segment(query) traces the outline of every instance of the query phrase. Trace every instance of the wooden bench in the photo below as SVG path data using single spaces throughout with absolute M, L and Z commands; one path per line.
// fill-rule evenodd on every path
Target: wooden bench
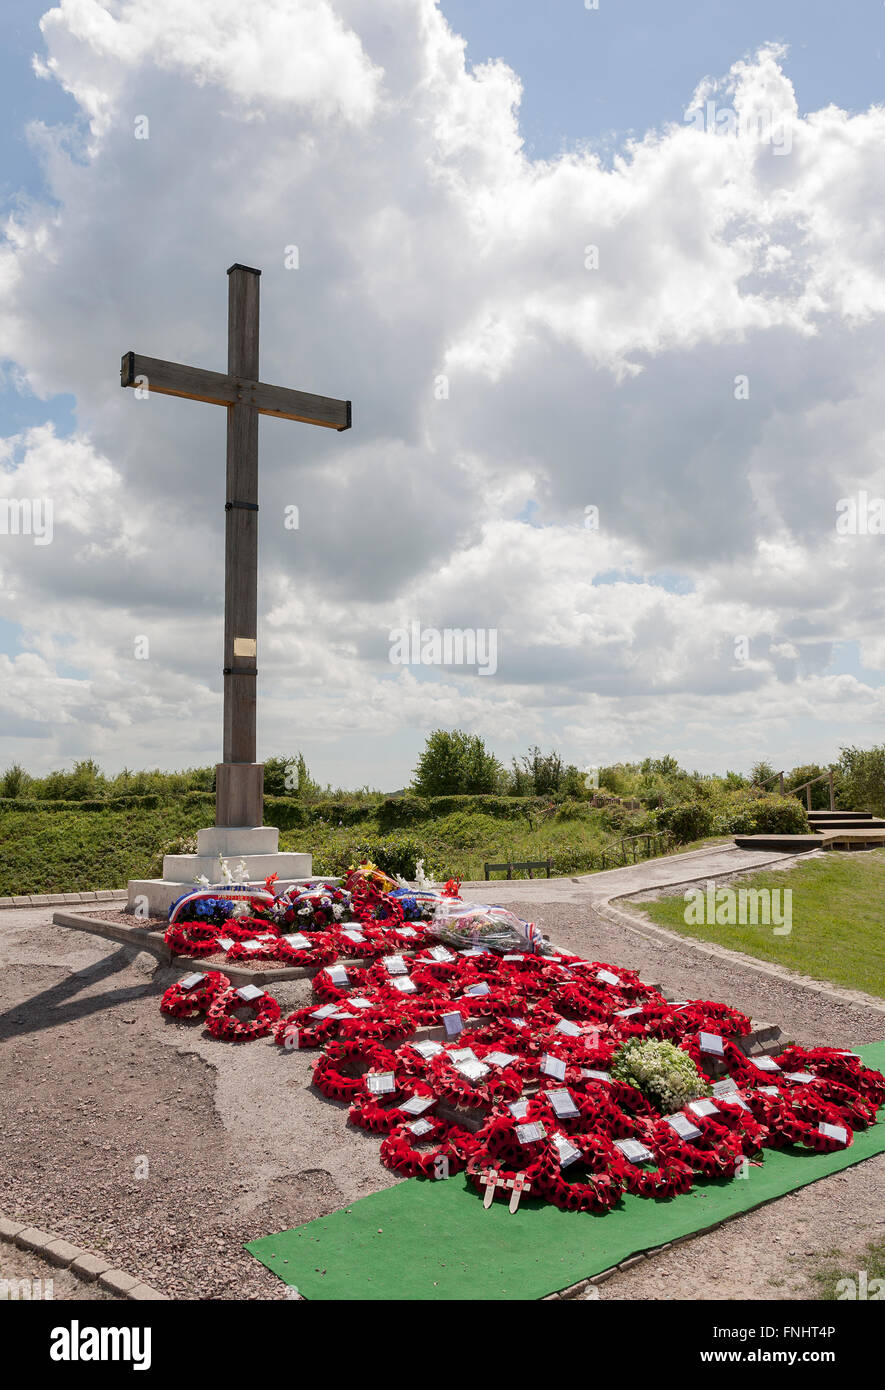
M 546 875 L 549 879 L 552 874 L 552 860 L 549 858 L 543 861 L 526 861 L 520 862 L 512 861 L 505 863 L 490 863 L 486 862 L 484 866 L 485 880 L 489 880 L 492 872 L 506 872 L 507 880 L 512 879 L 514 870 L 527 870 L 529 878 L 533 878 L 533 870 L 538 869 L 546 870 Z

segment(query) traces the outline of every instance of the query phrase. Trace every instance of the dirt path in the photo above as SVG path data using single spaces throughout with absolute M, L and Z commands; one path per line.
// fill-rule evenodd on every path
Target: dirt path
M 111 1257 L 117 1266 L 178 1298 L 286 1298 L 285 1287 L 239 1248 L 246 1240 L 314 1218 L 395 1181 L 378 1160 L 378 1140 L 345 1126 L 341 1108 L 309 1091 L 314 1053 L 286 1053 L 264 1040 L 239 1046 L 206 1038 L 199 1024 L 168 1022 L 158 1011 L 158 995 L 174 975 L 101 939 L 51 925 L 49 909 L 0 911 L 0 1061 L 5 1083 L 0 1094 L 0 1210 Z M 800 1297 L 790 1282 L 789 1251 L 822 1250 L 871 1238 L 885 1163 L 881 1158 L 856 1167 L 614 1278 L 599 1289 L 600 1298 Z M 602 920 L 590 904 L 575 905 L 566 899 L 544 904 L 544 924 L 556 941 L 583 954 L 633 968 L 675 989 L 736 1004 L 756 1017 L 776 1021 L 798 1041 L 861 1043 L 882 1036 L 882 1017 L 860 1007 L 814 995 L 792 982 L 760 976 L 698 953 L 681 942 L 651 940 Z M 308 1000 L 309 982 L 296 980 L 273 989 L 287 1009 Z M 537 903 L 513 901 L 514 910 L 537 915 Z

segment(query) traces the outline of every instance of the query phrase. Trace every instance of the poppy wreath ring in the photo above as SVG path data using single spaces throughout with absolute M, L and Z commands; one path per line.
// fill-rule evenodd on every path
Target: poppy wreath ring
M 242 1000 L 235 989 L 221 991 L 214 997 L 206 1016 L 206 1029 L 214 1038 L 244 1040 L 266 1035 L 280 1018 L 281 1010 L 278 1001 L 266 992 L 260 998 L 250 1001 Z M 239 1008 L 251 1009 L 256 1017 L 247 1022 L 236 1018 L 233 1012 Z
M 327 968 L 323 967 L 313 979 L 312 992 L 315 999 L 320 999 L 326 1002 L 343 1003 L 347 997 L 349 987 L 361 988 L 365 986 L 371 986 L 372 981 L 368 970 L 364 968 L 344 967 L 347 975 L 347 987 L 342 987 L 333 983 L 329 976 Z
M 770 1125 L 775 1131 L 789 1142 L 802 1145 L 819 1153 L 829 1153 L 848 1148 L 853 1142 L 854 1134 L 852 1128 L 846 1124 L 838 1108 L 826 1101 L 806 1095 L 791 1098 L 792 1103 L 785 1098 L 781 1101 L 780 1112 Z M 818 1126 L 822 1121 L 844 1129 L 846 1136 L 845 1141 L 820 1133 Z
M 310 944 L 309 948 L 294 947 L 281 936 L 276 943 L 276 959 L 295 966 L 324 966 L 334 963 L 338 957 L 338 950 L 330 935 L 323 933 L 317 933 L 308 938 Z
M 545 1144 L 539 1157 L 532 1166 L 533 1195 L 544 1195 L 549 1202 L 563 1210 L 604 1212 L 610 1210 L 620 1198 L 623 1182 L 618 1170 L 593 1172 L 582 1182 L 571 1182 L 564 1177 L 557 1149 L 552 1140 Z M 585 1144 L 590 1154 L 596 1154 L 595 1146 L 589 1142 L 596 1136 L 577 1136 L 570 1141 L 584 1154 Z
M 523 1080 L 514 1069 L 508 1066 L 494 1069 L 480 1084 L 474 1084 L 459 1072 L 450 1059 L 448 1053 L 443 1052 L 433 1058 L 427 1073 L 427 1079 L 439 1097 L 458 1105 L 490 1108 L 503 1102 L 515 1099 L 522 1094 Z
M 339 1031 L 339 1020 L 332 1018 L 317 1019 L 311 1016 L 316 1012 L 316 1006 L 309 1005 L 295 1011 L 277 1023 L 274 1034 L 275 1043 L 290 1050 L 296 1049 L 310 1049 L 320 1047 Z M 289 1038 L 297 1038 L 297 1042 L 290 1047 L 288 1042 Z
M 740 1138 L 722 1126 L 706 1124 L 702 1118 L 693 1116 L 695 1125 L 702 1130 L 701 1137 L 693 1141 L 683 1140 L 664 1120 L 654 1125 L 654 1142 L 661 1152 L 679 1159 L 693 1170 L 709 1177 L 734 1176 L 743 1158 L 743 1151 Z
M 382 1104 L 383 1098 L 367 1093 L 356 1095 L 348 1115 L 349 1121 L 358 1127 L 371 1132 L 389 1134 L 394 1129 L 412 1120 L 403 1113 L 402 1107 L 411 1097 L 420 1096 L 426 1098 L 435 1106 L 437 1099 L 428 1085 L 419 1079 L 410 1080 L 405 1088 L 397 1077 L 398 1084 L 392 1104 Z
M 223 934 L 221 928 L 210 924 L 192 921 L 181 923 L 176 922 L 168 927 L 164 935 L 164 941 L 174 955 L 187 955 L 197 958 L 214 954 L 220 950 L 217 941 L 219 934 Z
M 278 959 L 278 950 L 279 942 L 278 938 L 274 937 L 265 941 L 257 941 L 255 937 L 248 941 L 237 941 L 226 951 L 226 959 L 232 962 L 260 962 Z
M 330 1041 L 314 1067 L 313 1083 L 325 1097 L 338 1101 L 349 1101 L 364 1090 L 364 1074 L 350 1075 L 341 1070 L 342 1064 L 366 1061 L 367 1069 L 376 1068 L 393 1071 L 396 1063 L 394 1054 L 377 1043 L 365 1044 L 358 1042 Z
M 433 1128 L 427 1139 L 434 1142 L 434 1147 L 421 1151 L 417 1148 L 415 1136 L 410 1132 L 409 1123 L 398 1125 L 382 1142 L 380 1152 L 382 1162 L 393 1171 L 408 1177 L 434 1177 L 437 1160 L 442 1157 L 447 1158 L 449 1175 L 453 1175 L 464 1168 L 477 1146 L 476 1138 L 466 1130 L 442 1120 L 432 1118 L 427 1121 Z
M 205 980 L 199 987 L 189 990 L 184 990 L 180 981 L 176 982 L 165 991 L 160 1002 L 161 1011 L 169 1016 L 185 1018 L 198 1016 L 206 1011 L 214 998 L 220 991 L 230 988 L 230 979 L 219 971 L 206 972 Z

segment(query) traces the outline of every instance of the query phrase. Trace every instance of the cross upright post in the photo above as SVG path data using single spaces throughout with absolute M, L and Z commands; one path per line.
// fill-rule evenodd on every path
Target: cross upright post
M 260 826 L 263 818 L 263 766 L 256 762 L 258 503 L 258 412 L 250 386 L 259 380 L 259 271 L 236 263 L 229 269 L 228 340 L 228 374 L 236 384 L 236 402 L 228 407 L 227 427 L 223 703 L 223 761 L 216 769 L 216 826 Z
M 263 766 L 256 761 L 258 502 L 258 418 L 263 414 L 344 431 L 351 427 L 351 402 L 265 384 L 259 378 L 259 270 L 237 263 L 228 269 L 228 372 L 219 373 L 127 352 L 121 362 L 121 386 L 137 388 L 137 394 L 153 392 L 225 406 L 227 410 L 224 639 L 223 654 L 223 761 L 216 766 L 216 827 L 261 827 L 263 819 Z

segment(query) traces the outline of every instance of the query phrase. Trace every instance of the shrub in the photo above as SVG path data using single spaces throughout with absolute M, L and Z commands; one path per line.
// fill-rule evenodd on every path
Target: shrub
M 694 1062 L 687 1053 L 670 1042 L 658 1039 L 631 1039 L 616 1054 L 611 1069 L 613 1076 L 641 1090 L 648 1100 L 665 1114 L 676 1112 L 689 1102 L 711 1093 L 711 1087 L 700 1074 Z
M 714 829 L 714 813 L 708 805 L 697 802 L 690 802 L 662 809 L 657 816 L 658 829 L 670 831 L 677 843 L 684 844 L 710 836 Z
M 808 832 L 809 826 L 806 809 L 795 796 L 768 795 L 756 798 L 753 803 L 753 833 L 782 834 L 799 834 Z
M 390 875 L 415 879 L 417 860 L 425 858 L 425 871 L 429 876 L 434 870 L 426 864 L 425 846 L 419 840 L 406 836 L 392 836 L 384 840 L 357 840 L 349 842 L 346 846 L 318 851 L 314 858 L 320 862 L 314 866 L 314 873 L 343 876 L 351 866 L 369 859 Z

